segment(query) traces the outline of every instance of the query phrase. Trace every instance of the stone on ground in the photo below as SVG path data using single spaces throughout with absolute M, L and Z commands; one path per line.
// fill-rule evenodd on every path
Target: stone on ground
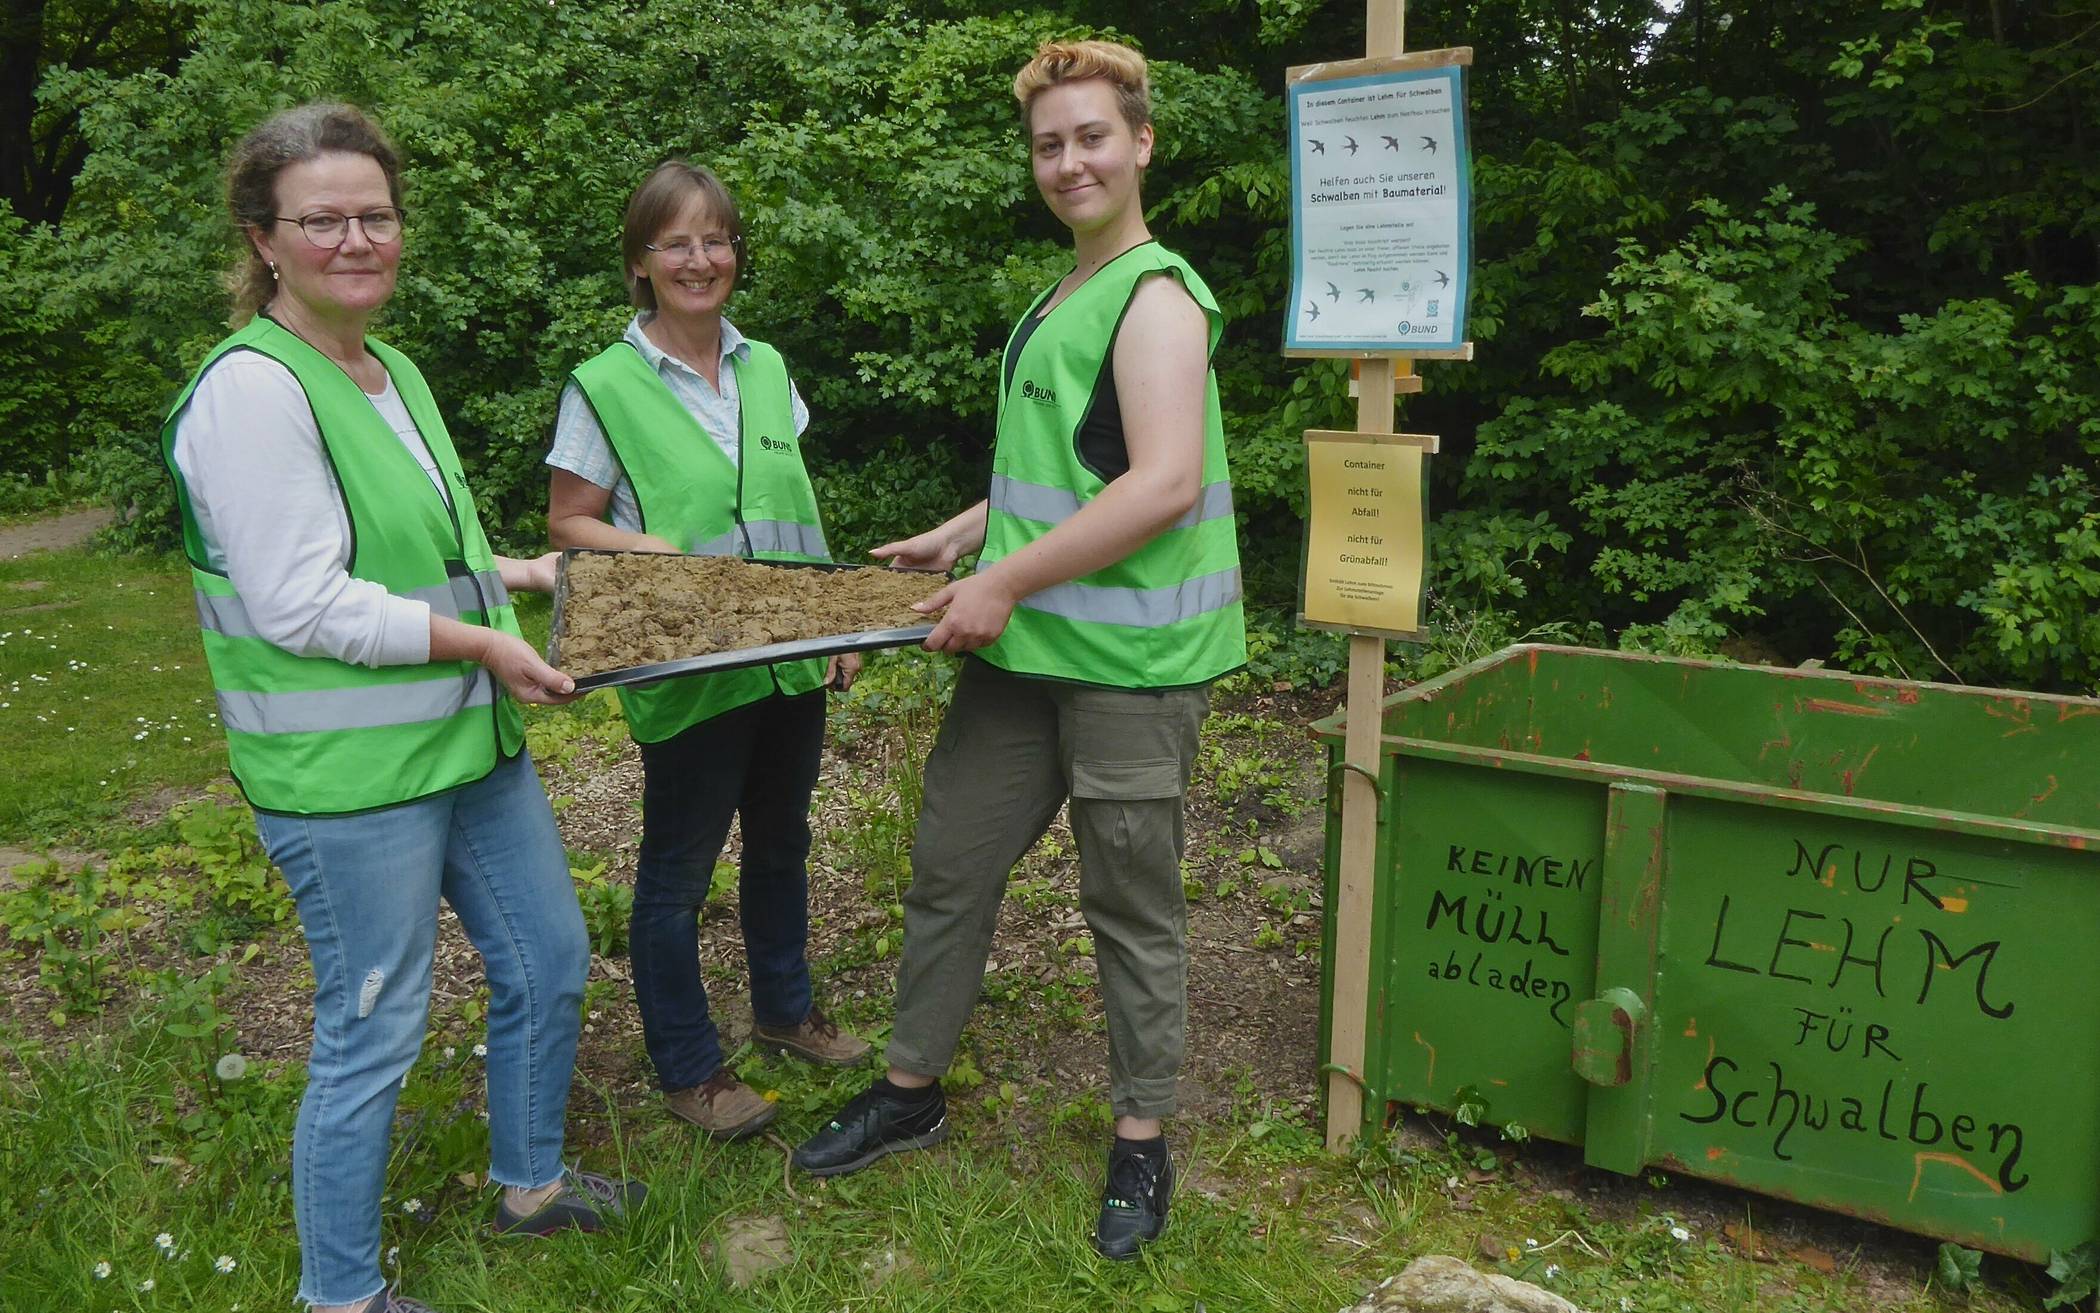
M 781 1217 L 774 1215 L 733 1219 L 726 1224 L 714 1249 L 724 1267 L 727 1281 L 732 1288 L 744 1288 L 766 1273 L 790 1263 L 794 1258 L 785 1223 Z
M 1532 1284 L 1498 1274 L 1480 1272 L 1458 1258 L 1444 1256 L 1424 1256 L 1395 1277 L 1389 1278 L 1357 1305 L 1343 1313 L 1583 1313 L 1579 1308 L 1561 1297 Z

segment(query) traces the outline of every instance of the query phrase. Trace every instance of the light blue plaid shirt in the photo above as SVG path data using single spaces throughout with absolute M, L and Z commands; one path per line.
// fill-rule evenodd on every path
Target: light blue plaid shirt
M 657 347 L 642 330 L 653 314 L 645 311 L 633 318 L 623 337 L 658 374 L 681 403 L 735 465 L 739 458 L 739 395 L 735 364 L 749 359 L 750 351 L 745 337 L 725 318 L 721 325 L 720 392 L 690 366 Z M 545 463 L 610 491 L 609 517 L 615 528 L 639 533 L 642 524 L 634 491 L 592 409 L 572 379 L 561 394 L 553 442 Z M 808 427 L 808 409 L 790 380 L 792 417 L 798 437 Z

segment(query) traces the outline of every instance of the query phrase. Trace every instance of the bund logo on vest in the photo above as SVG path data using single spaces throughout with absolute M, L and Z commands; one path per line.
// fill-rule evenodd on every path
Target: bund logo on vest
M 1045 405 L 1056 405 L 1056 394 L 1054 389 L 1025 378 L 1021 386 L 1021 395 L 1026 399 Z
M 784 438 L 776 438 L 769 436 L 761 436 L 759 445 L 764 452 L 790 452 L 794 449 L 791 441 Z

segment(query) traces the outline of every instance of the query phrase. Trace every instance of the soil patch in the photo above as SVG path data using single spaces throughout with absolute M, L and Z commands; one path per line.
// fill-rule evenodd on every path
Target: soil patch
M 829 570 L 764 564 L 728 557 L 699 557 L 646 553 L 576 555 L 566 562 L 566 596 L 552 654 L 556 663 L 573 675 L 586 675 L 774 644 L 926 624 L 928 619 L 910 608 L 946 585 L 945 575 L 874 568 Z
M 13 559 L 36 551 L 57 550 L 80 545 L 114 521 L 114 513 L 104 508 L 97 508 L 33 521 L 0 529 L 0 559 Z

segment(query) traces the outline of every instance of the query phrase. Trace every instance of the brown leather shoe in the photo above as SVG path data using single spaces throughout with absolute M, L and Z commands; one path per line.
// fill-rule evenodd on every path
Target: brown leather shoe
M 778 1105 L 768 1101 L 741 1081 L 725 1065 L 701 1085 L 665 1093 L 665 1102 L 672 1114 L 698 1127 L 714 1138 L 725 1141 L 742 1139 L 757 1134 L 772 1122 L 778 1113 Z
M 870 1052 L 870 1043 L 848 1032 L 843 1031 L 823 1014 L 820 1008 L 813 1006 L 808 1015 L 799 1025 L 785 1029 L 774 1029 L 761 1024 L 754 1026 L 754 1037 L 760 1043 L 812 1063 L 844 1067 L 856 1065 Z

